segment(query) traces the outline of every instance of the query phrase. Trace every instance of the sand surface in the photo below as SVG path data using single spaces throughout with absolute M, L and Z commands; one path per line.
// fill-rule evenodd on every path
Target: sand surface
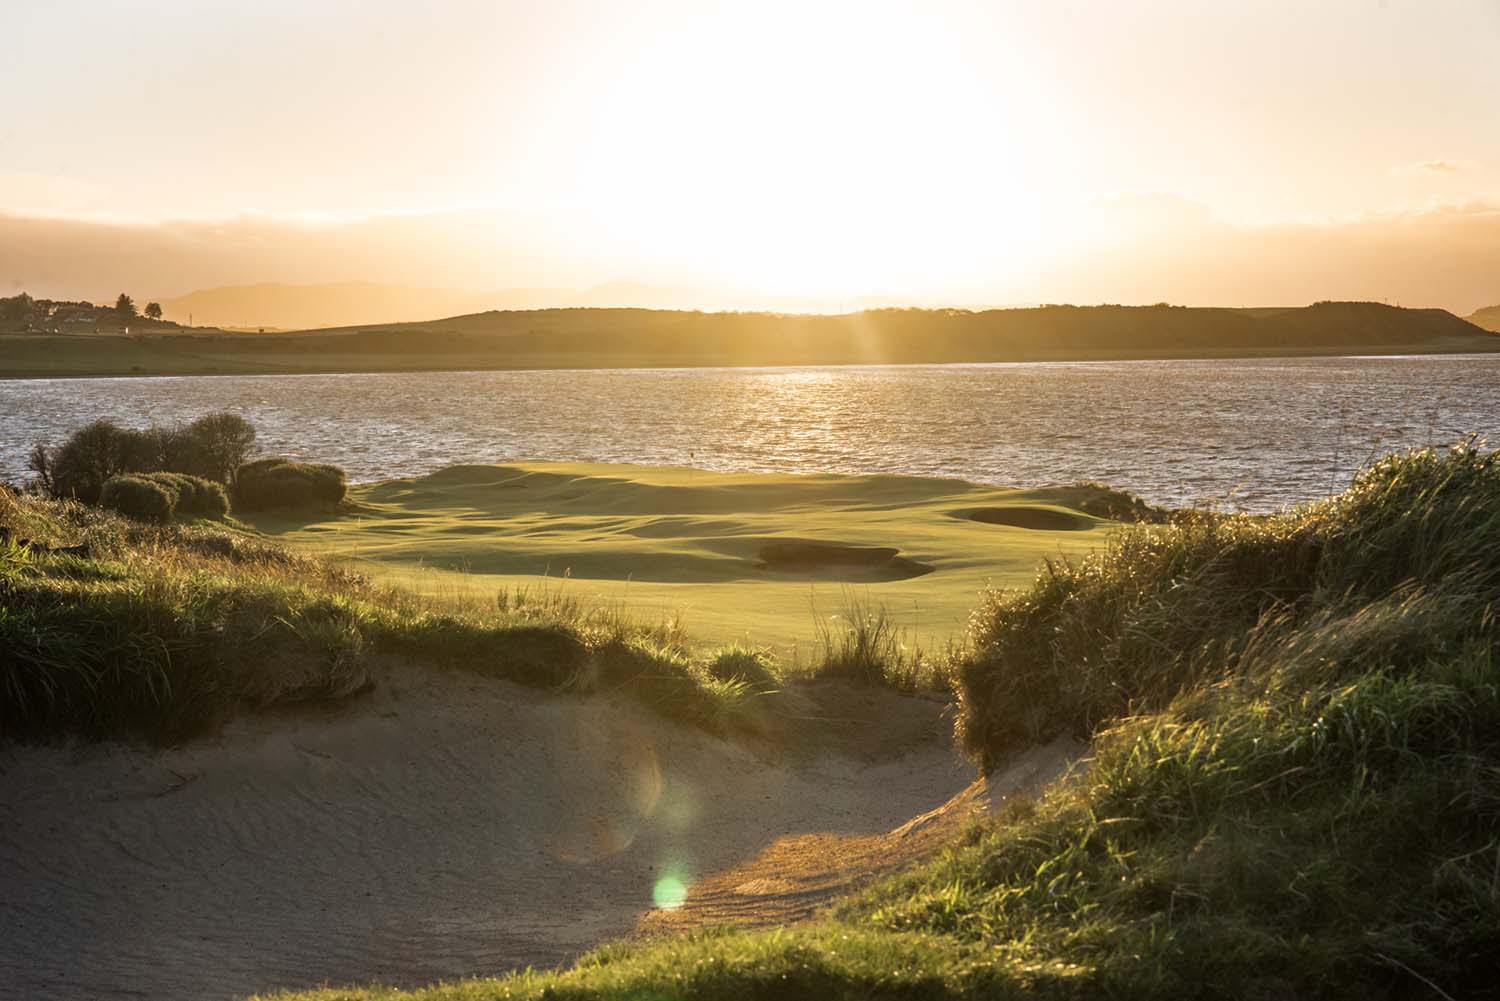
M 461 674 L 396 671 L 370 697 L 342 710 L 243 721 L 218 737 L 176 749 L 0 747 L 0 997 L 224 999 L 275 988 L 379 982 L 404 985 L 562 963 L 606 939 L 725 918 L 753 924 L 805 916 L 838 891 L 931 847 L 990 795 L 952 751 L 944 706 L 867 690 L 825 690 L 793 724 L 819 734 L 791 756 L 764 742 L 726 741 L 664 721 L 623 696 L 556 697 Z M 679 883 L 688 895 L 678 911 L 653 910 L 653 891 L 670 899 Z M 1049 756 L 1026 774 L 1057 765 Z

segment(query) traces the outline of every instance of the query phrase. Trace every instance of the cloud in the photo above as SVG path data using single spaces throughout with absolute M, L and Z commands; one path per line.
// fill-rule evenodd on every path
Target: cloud
M 617 261 L 600 259 L 575 241 L 572 229 L 522 214 L 494 212 L 377 217 L 344 222 L 293 220 L 251 213 L 227 220 L 148 223 L 105 222 L 9 215 L 0 210 L 0 296 L 22 289 L 46 297 L 96 299 L 128 288 L 140 298 L 168 299 L 201 288 L 262 282 L 313 283 L 367 281 L 426 287 L 483 289 L 513 285 L 577 287 L 634 275 Z
M 1449 159 L 1443 158 L 1398 165 L 1392 168 L 1393 174 L 1436 174 L 1443 175 L 1478 171 L 1484 168 L 1480 162 L 1468 159 Z
M 1288 222 L 1255 226 L 1218 222 L 1194 230 L 1135 241 L 1122 253 L 1117 246 L 1081 253 L 1039 277 L 1032 299 L 1046 301 L 1147 303 L 1164 300 L 1187 305 L 1297 305 L 1324 299 L 1386 301 L 1401 305 L 1445 308 L 1461 315 L 1500 301 L 1500 202 L 1477 201 L 1317 222 Z
M 982 279 L 943 289 L 910 285 L 861 289 L 871 296 L 929 305 L 1020 302 L 1171 302 L 1193 305 L 1296 305 L 1323 299 L 1362 299 L 1450 309 L 1461 315 L 1500 301 L 1500 201 L 1473 201 L 1331 220 L 1251 226 L 1215 219 L 1204 205 L 1164 195 L 1130 195 L 1093 205 L 1095 217 L 1068 225 L 1071 249 L 1033 258 L 1024 269 L 997 262 Z M 561 218 L 482 212 L 312 223 L 251 216 L 222 221 L 125 226 L 0 215 L 0 296 L 22 289 L 43 297 L 110 299 L 122 289 L 145 299 L 165 300 L 195 289 L 264 282 L 307 283 L 370 282 L 434 289 L 583 288 L 621 280 L 680 286 L 694 283 L 689 275 L 642 273 L 641 257 L 627 246 L 607 250 L 594 231 Z M 720 297 L 695 305 L 780 308 L 775 297 L 792 291 L 725 282 Z M 825 308 L 810 301 L 790 308 Z
M 40 208 L 44 211 L 62 215 L 93 214 L 108 203 L 109 193 L 107 189 L 89 180 L 68 176 L 27 172 L 0 172 L 0 212 Z

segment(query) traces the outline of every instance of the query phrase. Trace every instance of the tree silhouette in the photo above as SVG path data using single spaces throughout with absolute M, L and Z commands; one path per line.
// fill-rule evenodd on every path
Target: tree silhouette
M 127 322 L 137 316 L 137 310 L 133 300 L 128 294 L 122 292 L 117 299 L 114 309 L 121 320 Z
M 144 315 L 147 319 L 154 320 L 160 320 L 162 317 L 162 308 L 159 303 L 153 301 L 148 303 L 144 310 Z

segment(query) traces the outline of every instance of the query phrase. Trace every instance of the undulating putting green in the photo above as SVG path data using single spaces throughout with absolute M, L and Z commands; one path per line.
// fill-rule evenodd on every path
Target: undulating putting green
M 1099 546 L 1118 523 L 1090 516 L 1107 492 L 1087 485 L 1010 491 L 956 480 L 887 475 L 825 475 L 727 474 L 672 467 L 539 462 L 500 466 L 460 466 L 425 476 L 353 487 L 348 507 L 335 515 L 255 515 L 250 523 L 290 545 L 347 558 L 378 579 L 432 594 L 482 596 L 500 587 L 560 587 L 582 602 L 617 602 L 643 621 L 680 614 L 692 638 L 705 643 L 750 642 L 795 657 L 815 646 L 821 625 L 831 625 L 853 605 L 885 610 L 913 642 L 930 649 L 961 633 L 983 587 L 1027 586 L 1044 559 Z

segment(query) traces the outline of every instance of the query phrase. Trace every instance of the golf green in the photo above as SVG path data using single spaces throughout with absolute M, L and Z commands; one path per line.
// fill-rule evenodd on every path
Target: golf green
M 711 472 L 675 467 L 533 462 L 502 466 L 459 466 L 421 477 L 354 486 L 345 509 L 333 516 L 262 515 L 247 519 L 257 528 L 293 546 L 345 558 L 378 579 L 429 594 L 473 597 L 516 586 L 560 588 L 580 602 L 616 602 L 642 622 L 680 615 L 691 639 L 704 643 L 746 642 L 770 647 L 785 656 L 811 652 L 819 627 L 855 603 L 886 610 L 914 642 L 930 648 L 961 632 L 982 588 L 1027 585 L 1044 560 L 1099 547 L 1117 524 L 1078 511 L 1100 489 L 1086 486 L 1009 490 L 945 479 L 889 475 L 791 475 Z

